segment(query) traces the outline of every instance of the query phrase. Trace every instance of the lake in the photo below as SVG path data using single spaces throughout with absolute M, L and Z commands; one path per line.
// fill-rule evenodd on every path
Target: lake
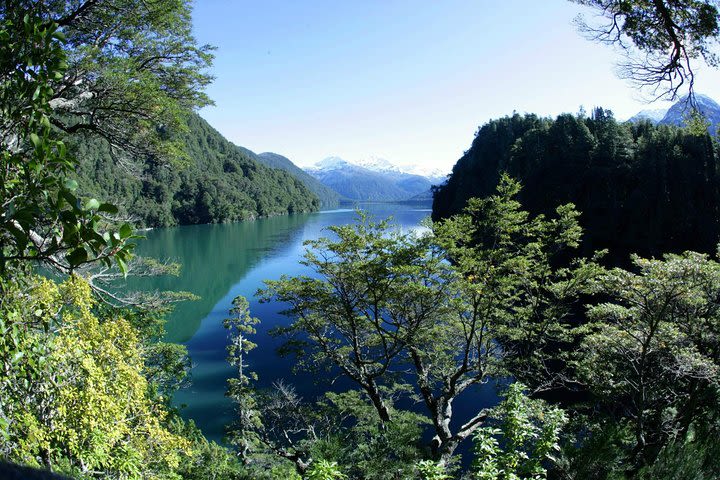
M 187 291 L 199 296 L 201 300 L 179 303 L 168 319 L 166 340 L 186 344 L 192 360 L 192 386 L 175 393 L 175 403 L 182 406 L 183 417 L 194 420 L 208 438 L 218 441 L 222 439 L 225 427 L 232 419 L 232 405 L 224 395 L 227 378 L 235 372 L 226 361 L 227 332 L 223 327 L 223 321 L 227 316 L 233 299 L 240 294 L 250 301 L 250 313 L 261 320 L 253 340 L 258 346 L 247 357 L 250 368 L 259 375 L 259 387 L 267 387 L 280 378 L 295 386 L 298 393 L 306 398 L 314 398 L 320 390 L 316 382 L 326 380 L 292 372 L 293 358 L 280 358 L 275 351 L 283 340 L 270 337 L 269 330 L 279 325 L 287 325 L 290 319 L 280 314 L 283 306 L 276 303 L 260 304 L 254 295 L 266 279 L 278 279 L 282 274 L 297 275 L 309 273 L 308 269 L 299 264 L 304 252 L 303 242 L 328 235 L 327 227 L 353 223 L 357 218 L 354 209 L 334 209 L 311 214 L 284 216 L 234 224 L 184 226 L 151 230 L 145 233 L 146 239 L 139 241 L 136 254 L 183 264 L 179 277 L 163 277 L 130 280 L 129 285 L 135 289 Z M 394 225 L 404 230 L 420 228 L 420 222 L 431 214 L 429 206 L 390 204 L 361 204 L 361 208 L 379 220 L 392 216 Z

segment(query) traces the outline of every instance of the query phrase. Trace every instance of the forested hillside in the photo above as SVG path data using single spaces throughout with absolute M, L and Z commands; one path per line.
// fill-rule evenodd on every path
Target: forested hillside
M 158 161 L 150 155 L 144 161 L 125 166 L 114 158 L 108 143 L 95 137 L 82 137 L 72 143 L 72 152 L 80 161 L 78 172 L 79 189 L 83 194 L 111 200 L 121 208 L 121 212 L 134 217 L 138 225 L 151 227 L 188 224 L 229 222 L 281 214 L 313 211 L 319 209 L 319 200 L 302 182 L 289 173 L 260 164 L 248 154 L 228 141 L 197 114 L 190 114 L 187 120 L 188 130 L 178 135 L 187 156 L 174 165 Z
M 333 206 L 338 204 L 340 200 L 340 195 L 330 188 L 324 185 L 312 176 L 293 163 L 287 158 L 281 155 L 270 152 L 265 152 L 257 155 L 258 161 L 272 168 L 285 170 L 300 180 L 319 198 L 321 205 L 326 206 Z
M 585 230 L 583 245 L 586 251 L 608 248 L 612 257 L 626 262 L 630 253 L 656 256 L 666 252 L 681 252 L 687 249 L 714 253 L 718 241 L 720 197 L 717 172 L 718 156 L 710 136 L 701 128 L 700 132 L 669 126 L 654 126 L 650 122 L 618 123 L 609 111 L 598 108 L 588 117 L 565 114 L 553 120 L 532 115 L 515 115 L 488 122 L 479 129 L 470 149 L 457 163 L 447 183 L 435 191 L 433 213 L 434 219 L 445 218 L 461 211 L 470 197 L 485 197 L 494 191 L 503 171 L 522 182 L 521 202 L 533 213 L 550 213 L 558 204 L 573 202 L 582 213 L 580 221 Z

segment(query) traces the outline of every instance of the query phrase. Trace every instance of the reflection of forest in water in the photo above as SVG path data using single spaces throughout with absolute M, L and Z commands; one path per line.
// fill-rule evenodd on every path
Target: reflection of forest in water
M 181 268 L 179 277 L 165 276 L 128 280 L 128 288 L 149 291 L 187 291 L 199 296 L 198 300 L 178 303 L 168 317 L 166 327 L 166 340 L 172 342 L 187 342 L 199 328 L 201 321 L 230 287 L 241 279 L 245 273 L 262 259 L 293 243 L 293 238 L 300 234 L 299 230 L 311 215 L 303 214 L 276 217 L 232 224 L 198 225 L 156 229 L 146 232 L 146 239 L 140 240 L 137 250 L 138 255 L 180 263 Z

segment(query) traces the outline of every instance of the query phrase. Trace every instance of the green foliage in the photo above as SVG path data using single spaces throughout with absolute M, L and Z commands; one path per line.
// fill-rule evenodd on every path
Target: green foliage
M 142 344 L 135 330 L 118 312 L 111 316 L 100 318 L 95 314 L 95 304 L 88 284 L 75 276 L 61 284 L 31 276 L 23 284 L 5 281 L 1 315 L 3 330 L 16 333 L 5 336 L 0 352 L 4 369 L 0 385 L 1 411 L 3 420 L 0 448 L 5 457 L 20 463 L 53 468 L 82 476 L 97 471 L 124 478 L 167 478 L 191 452 L 190 442 L 169 431 L 166 425 L 167 411 L 160 397 L 152 396 L 144 371 L 144 354 Z M 24 291 L 33 292 L 28 299 Z
M 180 136 L 188 109 L 208 102 L 200 90 L 210 79 L 199 70 L 211 60 L 206 47 L 196 47 L 191 35 L 189 2 L 179 0 L 148 2 L 109 0 L 74 2 L 34 2 L 19 0 L 0 4 L 0 205 L 0 454 L 7 460 L 52 469 L 80 478 L 168 479 L 189 478 L 247 478 L 237 460 L 224 448 L 210 443 L 169 411 L 169 396 L 185 379 L 188 368 L 185 347 L 156 341 L 162 331 L 159 311 L 116 309 L 97 303 L 89 284 L 72 273 L 79 268 L 101 260 L 108 267 L 98 274 L 108 276 L 113 260 L 125 274 L 135 237 L 131 225 L 117 221 L 119 210 L 114 205 L 78 195 L 82 181 L 73 180 L 84 161 L 75 161 L 61 137 L 85 131 L 112 144 L 114 162 L 127 160 L 127 156 L 152 157 L 157 169 L 169 158 L 182 155 L 180 137 L 167 136 L 168 129 Z M 70 277 L 60 284 L 27 273 L 28 260 L 45 262 Z M 273 214 L 273 205 L 287 200 L 280 194 L 257 210 Z M 160 264 L 144 261 L 143 272 L 157 271 Z M 283 177 L 279 181 L 292 197 L 294 184 Z M 97 198 L 107 198 L 108 191 L 99 190 Z
M 570 480 L 604 480 L 608 479 L 617 480 L 624 478 L 624 472 L 628 467 L 629 463 L 627 453 L 629 445 L 632 439 L 632 432 L 628 431 L 627 425 L 623 425 L 605 418 L 595 418 L 573 412 L 571 420 L 565 429 L 567 434 L 562 444 L 563 451 L 558 457 L 556 465 L 556 471 L 561 473 L 558 477 Z
M 52 112 L 51 103 L 54 93 L 53 82 L 67 75 L 67 56 L 63 49 L 66 36 L 56 24 L 41 20 L 39 8 L 11 8 L 5 12 L 5 4 L 0 19 L 0 128 L 0 203 L 2 207 L 0 218 L 0 270 L 4 270 L 8 264 L 17 265 L 30 260 L 41 260 L 64 272 L 70 272 L 82 265 L 98 260 L 110 265 L 113 258 L 123 270 L 134 246 L 127 241 L 134 239 L 132 228 L 126 224 L 111 228 L 110 216 L 118 211 L 115 206 L 92 198 L 84 200 L 76 195 L 77 183 L 71 179 L 77 163 L 68 153 L 66 146 L 57 136 L 51 124 Z
M 184 422 L 168 406 L 172 392 L 186 377 L 187 360 L 183 346 L 155 342 L 155 337 L 133 325 L 138 320 L 136 311 L 112 309 L 96 302 L 87 283 L 75 276 L 60 285 L 40 277 L 21 276 L 14 280 L 2 279 L 3 294 L 0 303 L 0 435 L 0 455 L 9 461 L 47 468 L 79 478 L 170 479 L 220 479 L 235 480 L 252 478 L 233 453 L 224 447 L 208 442 L 193 424 Z
M 558 207 L 555 218 L 530 217 L 515 199 L 520 185 L 504 177 L 494 197 L 472 201 L 464 214 L 434 226 L 432 235 L 417 236 L 392 230 L 387 222 L 374 223 L 362 215 L 355 225 L 330 227 L 335 237 L 309 241 L 304 263 L 313 269 L 315 275 L 266 281 L 267 288 L 261 292 L 264 299 L 274 298 L 288 305 L 286 313 L 294 319 L 290 327 L 279 331 L 294 336 L 285 348 L 297 354 L 302 367 L 336 369 L 360 387 L 383 429 L 396 420 L 399 412 L 392 407 L 399 397 L 421 398 L 435 435 L 429 446 L 435 459 L 447 468 L 458 445 L 482 424 L 487 414 L 481 410 L 465 424 L 451 428 L 452 402 L 458 397 L 471 395 L 471 388 L 493 376 L 513 375 L 537 383 L 551 382 L 558 371 L 560 347 L 573 341 L 567 321 L 579 293 L 597 272 L 594 262 L 568 262 L 561 256 L 577 246 L 581 232 L 577 222 L 578 214 L 571 205 Z
M 448 182 L 435 191 L 433 219 L 447 218 L 462 211 L 471 197 L 483 198 L 493 194 L 504 172 L 524 184 L 518 198 L 529 212 L 549 214 L 559 205 L 571 202 L 583 213 L 582 254 L 591 255 L 595 250 L 609 249 L 608 261 L 627 268 L 629 255 L 633 253 L 648 257 L 688 250 L 713 253 L 720 234 L 720 180 L 717 174 L 718 154 L 710 136 L 696 131 L 667 126 L 655 126 L 649 123 L 621 124 L 614 119 L 611 112 L 598 108 L 588 117 L 563 114 L 553 120 L 518 114 L 491 121 L 479 129 L 470 150 L 458 161 Z
M 588 284 L 600 271 L 593 260 L 571 260 L 573 252 L 579 245 L 582 230 L 578 223 L 579 214 L 571 204 L 556 207 L 554 219 L 543 215 L 531 216 L 516 199 L 520 191 L 520 184 L 503 174 L 495 194 L 483 199 L 471 199 L 463 213 L 435 225 L 436 242 L 452 262 L 460 277 L 455 283 L 462 286 L 468 301 L 461 307 L 468 311 L 480 312 L 474 317 L 481 322 L 481 341 L 484 367 L 494 372 L 490 375 L 511 375 L 520 380 L 536 386 L 545 381 L 552 381 L 548 376 L 556 368 L 563 346 L 568 346 L 573 340 L 570 333 L 575 303 Z M 442 339 L 443 330 L 457 330 L 453 328 L 440 328 L 433 334 Z
M 343 474 L 340 468 L 336 462 L 329 462 L 325 460 L 320 460 L 313 463 L 306 474 L 305 479 L 310 480 L 343 480 L 348 478 L 347 475 Z
M 36 2 L 29 0 L 13 0 L 0 5 L 0 17 L 11 16 L 16 12 L 32 11 L 42 24 L 55 23 L 61 28 L 65 39 L 63 49 L 66 53 L 66 73 L 53 78 L 52 110 L 51 123 L 67 135 L 83 132 L 103 139 L 112 144 L 119 161 L 132 163 L 135 158 L 150 154 L 166 159 L 173 156 L 174 145 L 163 138 L 163 128 L 180 128 L 185 116 L 191 109 L 209 104 L 209 100 L 202 91 L 212 78 L 204 71 L 212 62 L 211 47 L 198 45 L 192 34 L 190 1 L 184 0 L 159 0 L 151 2 L 141 2 L 134 0 L 92 0 L 68 2 Z
M 712 135 L 718 133 L 710 131 L 711 123 L 702 113 L 699 109 L 692 109 L 683 122 L 689 132 L 698 136 L 704 136 L 709 130 Z
M 231 222 L 275 215 L 313 211 L 319 209 L 319 201 L 302 182 L 287 172 L 268 167 L 258 162 L 254 154 L 232 144 L 197 115 L 192 114 L 182 121 L 186 131 L 168 131 L 165 136 L 178 144 L 186 155 L 184 162 L 171 168 L 152 155 L 137 157 L 142 161 L 136 166 L 137 172 L 129 175 L 126 166 L 115 161 L 111 148 L 103 141 L 87 136 L 76 138 L 68 145 L 81 161 L 78 171 L 79 190 L 89 194 L 116 199 L 121 213 L 135 217 L 141 225 L 153 227 L 186 224 Z
M 152 340 L 145 348 L 145 369 L 144 374 L 152 386 L 160 393 L 168 396 L 178 389 L 187 384 L 187 379 L 190 369 L 190 361 L 187 355 L 187 349 L 184 345 L 162 342 Z
M 305 186 L 317 196 L 322 206 L 327 207 L 335 206 L 339 203 L 340 195 L 330 188 L 326 186 L 285 157 L 274 153 L 266 152 L 256 156 L 256 160 L 263 164 L 273 168 L 285 170 L 301 181 Z
M 178 477 L 185 480 L 256 480 L 241 463 L 236 454 L 230 450 L 206 439 L 192 421 L 185 422 L 175 414 L 169 421 L 169 427 L 172 432 L 191 441 L 191 454 L 182 461 L 177 470 Z
M 257 320 L 249 316 L 247 300 L 237 296 L 230 312 L 232 316 L 225 321 L 226 327 L 231 330 L 231 341 L 228 348 L 230 363 L 238 368 L 237 376 L 229 380 L 228 393 L 236 405 L 236 419 L 229 428 L 229 437 L 242 460 L 254 474 L 260 475 L 264 465 L 270 464 L 280 468 L 285 458 L 294 462 L 297 471 L 306 475 L 328 475 L 333 462 L 340 462 L 354 475 L 362 478 L 389 479 L 412 475 L 412 464 L 422 456 L 418 441 L 422 434 L 421 425 L 427 421 L 420 415 L 402 411 L 393 411 L 392 421 L 380 422 L 375 410 L 360 392 L 326 393 L 322 401 L 306 402 L 297 396 L 291 386 L 277 382 L 272 392 L 257 392 L 253 385 L 256 375 L 245 368 L 246 356 L 255 346 L 247 337 L 254 334 Z
M 424 460 L 417 462 L 416 467 L 420 476 L 421 480 L 449 480 L 453 477 L 451 477 L 445 473 L 445 469 L 443 466 L 436 463 L 431 460 Z
M 547 460 L 553 460 L 554 451 L 559 450 L 559 438 L 560 432 L 567 420 L 563 411 L 557 408 L 548 406 L 542 401 L 529 399 L 523 392 L 524 388 L 522 384 L 514 383 L 509 387 L 504 399 L 494 410 L 493 416 L 499 422 L 499 428 L 488 426 L 478 429 L 474 437 L 474 457 L 472 471 L 475 478 L 485 480 L 538 480 L 547 478 L 547 470 L 544 465 Z
M 320 450 L 316 444 L 311 451 L 319 453 L 319 458 L 330 458 L 339 462 L 352 478 L 371 478 L 379 480 L 390 480 L 398 478 L 412 478 L 414 474 L 414 465 L 426 455 L 421 440 L 424 430 L 429 422 L 424 416 L 415 412 L 393 409 L 391 413 L 391 420 L 387 422 L 380 421 L 376 410 L 361 392 L 354 390 L 341 393 L 325 392 L 325 406 L 333 419 L 342 419 L 342 424 L 335 427 L 330 438 L 338 443 L 335 449 Z
M 645 480 L 661 479 L 666 480 L 711 480 L 720 477 L 720 462 L 718 462 L 719 446 L 710 436 L 687 441 L 673 443 L 665 446 L 651 466 L 643 468 L 638 475 L 638 479 Z
M 245 355 L 257 346 L 247 338 L 255 333 L 254 325 L 258 323 L 257 319 L 251 317 L 249 313 L 249 304 L 244 297 L 238 296 L 233 301 L 233 308 L 229 311 L 232 316 L 224 321 L 224 327 L 230 331 L 231 342 L 228 348 L 228 362 L 237 368 L 237 376 L 228 380 L 228 388 L 227 395 L 235 402 L 237 415 L 234 423 L 231 427 L 230 441 L 239 451 L 239 456 L 247 463 L 251 454 L 260 446 L 261 440 L 257 432 L 262 428 L 262 423 L 259 413 L 254 389 L 250 383 L 257 378 L 256 374 L 246 369 Z
M 720 331 L 717 300 L 720 293 L 720 264 L 703 254 L 688 252 L 681 255 L 666 255 L 661 261 L 632 257 L 637 273 L 616 269 L 610 270 L 596 280 L 595 291 L 609 300 L 589 308 L 588 315 L 590 322 L 578 330 L 584 336 L 577 352 L 576 366 L 579 378 L 608 410 L 619 401 L 624 405 L 620 423 L 627 422 L 634 437 L 631 448 L 637 464 L 642 465 L 653 461 L 660 447 L 676 439 L 683 440 L 692 423 L 715 411 L 720 369 L 720 346 L 716 332 Z

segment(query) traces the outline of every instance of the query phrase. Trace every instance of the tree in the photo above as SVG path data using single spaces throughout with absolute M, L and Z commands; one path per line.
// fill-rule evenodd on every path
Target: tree
M 651 1 L 633 0 L 571 0 L 577 3 L 593 8 L 606 22 L 597 26 L 591 26 L 580 17 L 579 22 L 582 30 L 595 40 L 622 47 L 628 59 L 621 65 L 622 75 L 641 88 L 648 87 L 652 90 L 654 97 L 674 100 L 685 84 L 692 98 L 695 75 L 695 63 L 700 59 L 712 67 L 718 67 L 718 58 L 714 49 L 720 35 L 720 24 L 718 20 L 718 2 L 714 0 L 655 0 Z
M 65 37 L 55 23 L 44 22 L 35 12 L 9 8 L 0 15 L 0 164 L 0 273 L 10 264 L 16 266 L 32 260 L 43 261 L 65 273 L 89 262 L 100 260 L 109 265 L 113 257 L 122 269 L 131 252 L 132 227 L 123 223 L 113 232 L 111 217 L 117 210 L 114 206 L 94 199 L 81 200 L 75 193 L 78 183 L 71 179 L 75 163 L 68 153 L 64 143 L 58 139 L 51 124 L 52 112 L 50 102 L 54 92 L 51 84 L 67 72 L 66 55 L 61 47 Z
M 0 358 L 2 369 L 0 380 L 0 451 L 10 460 L 79 475 L 103 474 L 123 478 L 158 478 L 175 470 L 193 451 L 187 439 L 170 431 L 167 426 L 168 412 L 162 396 L 155 396 L 144 374 L 146 357 L 141 338 L 128 320 L 118 310 L 100 318 L 95 311 L 96 304 L 89 285 L 76 275 L 59 285 L 47 279 L 33 277 L 24 284 L 6 282 L 0 309 Z
M 147 112 L 125 111 L 128 144 L 145 145 L 162 154 L 161 136 L 153 122 L 178 111 L 183 103 L 162 96 L 162 90 L 173 91 L 167 83 L 196 72 L 191 64 L 183 73 L 179 63 L 169 69 L 154 68 L 141 78 L 119 76 L 119 64 L 153 49 L 141 38 L 162 43 L 161 29 L 174 29 L 160 11 L 131 25 L 143 30 L 130 36 L 115 35 L 141 2 L 123 2 L 125 9 L 105 12 L 103 21 L 87 27 L 87 33 L 103 34 L 108 42 L 105 46 L 82 44 L 77 22 L 89 21 L 111 2 L 8 1 L 0 4 L 0 266 L 0 450 L 4 458 L 86 477 L 99 475 L 120 478 L 176 478 L 181 463 L 191 455 L 194 444 L 168 428 L 171 421 L 167 396 L 185 375 L 184 347 L 164 344 L 148 345 L 152 328 L 142 322 L 156 313 L 110 309 L 91 294 L 90 284 L 76 276 L 82 268 L 101 261 L 110 270 L 114 260 L 123 274 L 132 251 L 133 228 L 118 218 L 116 206 L 77 195 L 76 163 L 63 140 L 68 134 L 82 129 L 66 123 L 81 121 L 82 113 L 62 108 L 85 103 L 94 105 L 91 115 L 109 130 L 123 108 L 117 103 L 115 120 L 102 113 L 112 109 L 111 104 L 92 103 L 115 90 L 127 92 L 144 84 L 162 103 L 146 102 Z M 61 284 L 30 274 L 30 265 L 39 261 L 69 277 Z M 92 53 L 97 66 L 85 58 L 85 69 L 80 67 L 81 50 Z M 171 15 L 181 12 L 184 4 L 164 2 Z M 175 82 L 175 87 L 188 87 L 187 98 L 193 98 L 192 83 Z M 112 57 L 117 61 L 115 76 L 107 68 Z M 89 85 L 105 85 L 100 90 L 85 89 Z
M 348 478 L 341 470 L 336 462 L 330 462 L 323 460 L 315 462 L 309 470 L 306 477 L 307 480 L 343 480 Z
M 431 447 L 434 458 L 447 466 L 459 444 L 469 437 L 484 421 L 488 413 L 483 409 L 461 426 L 453 424 L 453 401 L 491 378 L 508 374 L 535 379 L 535 388 L 541 388 L 555 376 L 553 352 L 568 337 L 565 322 L 577 293 L 595 270 L 582 261 L 561 269 L 554 266 L 559 257 L 577 245 L 580 232 L 573 206 L 558 207 L 557 218 L 530 217 L 513 198 L 519 192 L 519 185 L 505 177 L 495 196 L 471 202 L 465 213 L 434 227 L 434 235 L 416 236 L 391 230 L 387 222 L 373 223 L 362 217 L 356 225 L 329 228 L 336 238 L 311 241 L 303 263 L 313 269 L 313 275 L 266 282 L 267 288 L 260 292 L 265 300 L 274 299 L 286 303 L 294 323 L 284 332 L 295 335 L 288 346 L 297 353 L 303 366 L 313 368 L 334 367 L 360 387 L 383 424 L 393 420 L 395 399 L 411 392 L 421 399 L 434 431 Z
M 148 152 L 161 157 L 178 153 L 173 145 L 164 141 L 163 135 L 169 129 L 182 128 L 182 120 L 190 109 L 208 104 L 209 100 L 202 90 L 212 78 L 202 70 L 209 66 L 212 59 L 210 47 L 197 45 L 192 35 L 190 2 L 186 0 L 158 0 L 151 2 L 132 0 L 82 0 L 67 2 L 48 0 L 13 0 L 0 4 L 0 19 L 28 13 L 44 24 L 55 24 L 64 35 L 63 49 L 66 54 L 66 67 L 62 74 L 51 78 L 49 105 L 52 110 L 51 123 L 67 135 L 82 132 L 98 135 L 108 141 L 116 153 L 125 153 L 124 161 L 145 157 Z
M 235 405 L 236 415 L 234 422 L 228 426 L 228 437 L 243 464 L 255 475 L 260 475 L 267 463 L 268 451 L 272 457 L 269 463 L 278 466 L 277 458 L 290 461 L 299 475 L 305 474 L 314 461 L 310 453 L 311 445 L 318 439 L 316 434 L 329 422 L 316 422 L 323 417 L 321 410 L 303 402 L 292 387 L 278 381 L 270 392 L 258 392 L 253 384 L 257 379 L 256 373 L 248 369 L 246 357 L 256 346 L 249 338 L 256 332 L 254 325 L 259 321 L 249 315 L 249 305 L 245 297 L 239 296 L 233 299 L 233 306 L 229 312 L 231 316 L 224 321 L 224 327 L 230 331 L 230 343 L 227 348 L 229 363 L 237 369 L 237 375 L 229 379 L 227 393 Z
M 15 0 L 0 4 L 2 51 L 0 63 L 1 107 L 0 127 L 2 154 L 2 209 L 0 240 L 0 268 L 9 261 L 42 260 L 65 272 L 99 258 L 110 264 L 109 257 L 115 257 L 122 269 L 131 251 L 125 244 L 132 234 L 130 226 L 119 226 L 116 233 L 101 231 L 117 212 L 115 206 L 92 199 L 83 201 L 76 196 L 77 182 L 72 179 L 77 163 L 68 153 L 61 136 L 83 133 L 99 136 L 109 142 L 117 159 L 129 166 L 127 159 L 152 156 L 160 161 L 181 155 L 178 145 L 168 137 L 167 131 L 181 129 L 186 115 L 193 108 L 207 104 L 208 100 L 201 90 L 211 79 L 202 70 L 211 63 L 210 47 L 198 47 L 191 33 L 189 2 L 182 0 L 143 2 L 135 0 L 86 0 L 74 2 Z
M 673 442 L 684 442 L 690 438 L 693 428 L 712 421 L 716 417 L 720 371 L 720 315 L 720 264 L 703 254 L 688 252 L 681 255 L 666 255 L 662 260 L 632 259 L 638 273 L 617 269 L 608 271 L 597 279 L 593 290 L 609 300 L 590 307 L 588 311 L 589 323 L 578 330 L 582 337 L 575 361 L 579 378 L 595 396 L 605 413 L 629 433 L 629 454 L 635 467 L 651 464 L 662 448 Z
M 231 316 L 224 321 L 224 327 L 230 331 L 231 342 L 228 348 L 228 361 L 237 368 L 237 376 L 229 380 L 228 390 L 227 394 L 236 405 L 236 420 L 230 429 L 231 433 L 230 439 L 232 444 L 239 449 L 238 454 L 244 463 L 249 463 L 251 454 L 260 446 L 261 439 L 258 433 L 262 428 L 262 421 L 251 382 L 257 379 L 257 375 L 248 369 L 245 357 L 256 345 L 247 338 L 256 332 L 254 326 L 259 321 L 249 315 L 248 302 L 244 297 L 238 296 L 233 301 L 233 307 L 230 311 Z
M 502 174 L 507 173 L 524 185 L 518 198 L 531 214 L 552 214 L 558 204 L 572 202 L 582 214 L 583 235 L 580 253 L 589 257 L 596 250 L 608 249 L 607 261 L 627 269 L 632 252 L 647 257 L 688 250 L 713 253 L 720 237 L 720 200 L 717 171 L 718 157 L 711 137 L 705 132 L 700 135 L 688 129 L 647 123 L 619 123 L 608 110 L 595 109 L 590 117 L 572 119 L 566 114 L 556 118 L 539 120 L 533 115 L 507 117 L 491 121 L 480 129 L 471 149 L 458 161 L 448 182 L 436 190 L 432 214 L 436 220 L 460 213 L 470 197 L 486 197 L 493 194 Z

